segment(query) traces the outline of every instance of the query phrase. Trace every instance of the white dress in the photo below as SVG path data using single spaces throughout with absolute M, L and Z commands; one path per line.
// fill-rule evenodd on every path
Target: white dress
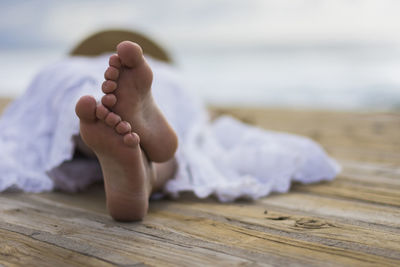
M 289 134 L 267 131 L 244 124 L 230 117 L 224 116 L 211 123 L 205 108 L 199 100 L 182 87 L 178 77 L 171 66 L 154 60 L 148 59 L 154 73 L 153 92 L 156 101 L 179 136 L 179 146 L 176 156 L 178 163 L 178 170 L 174 178 L 166 183 L 164 193 L 177 197 L 181 191 L 193 191 L 200 199 L 214 194 L 221 201 L 231 201 L 240 197 L 254 199 L 265 196 L 272 192 L 287 192 L 292 181 L 307 183 L 333 179 L 340 170 L 339 165 L 327 155 L 319 145 L 307 138 Z M 96 160 L 83 158 L 74 158 L 75 140 L 79 132 L 79 121 L 74 112 L 75 104 L 80 96 L 88 94 L 99 100 L 102 96 L 101 87 L 104 71 L 108 63 L 108 56 L 102 56 L 95 58 L 71 58 L 63 60 L 46 68 L 38 74 L 22 97 L 12 103 L 6 110 L 0 120 L 0 192 L 18 190 L 29 192 L 41 192 L 56 189 L 72 192 L 84 189 L 92 183 L 102 179 L 100 167 Z

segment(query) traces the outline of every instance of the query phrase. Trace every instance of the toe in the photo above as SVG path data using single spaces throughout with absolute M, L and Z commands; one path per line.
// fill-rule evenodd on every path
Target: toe
M 109 63 L 109 65 L 114 67 L 118 69 L 121 67 L 121 62 L 119 56 L 117 54 L 113 54 L 115 55 L 110 56 Z
M 106 80 L 111 80 L 116 81 L 118 79 L 119 75 L 119 70 L 116 68 L 112 66 L 110 66 L 110 68 L 109 66 L 105 72 L 104 76 Z
M 139 136 L 135 133 L 131 132 L 124 135 L 123 140 L 126 145 L 134 147 L 138 145 L 140 141 L 140 140 Z
M 130 123 L 129 123 L 126 121 L 120 121 L 122 122 L 118 123 L 116 127 L 115 126 L 115 131 L 116 129 L 117 133 L 121 134 L 125 134 L 129 132 L 131 132 L 131 127 Z
M 115 95 L 113 94 L 107 94 L 103 96 L 101 101 L 103 105 L 109 108 L 113 107 L 117 102 L 117 99 Z
M 122 64 L 130 68 L 137 66 L 143 62 L 143 54 L 142 49 L 138 44 L 128 41 L 124 41 L 120 43 L 119 43 L 117 47 L 117 52 Z
M 110 93 L 116 90 L 117 86 L 117 83 L 115 81 L 111 80 L 107 80 L 103 82 L 102 87 L 102 91 L 107 94 L 108 93 Z
M 87 121 L 87 122 L 96 120 L 96 100 L 91 96 L 82 96 L 78 101 L 76 105 L 75 111 L 80 120 Z
M 104 120 L 110 112 L 106 107 L 102 105 L 98 105 L 96 109 L 96 117 L 101 120 Z
M 106 116 L 105 121 L 105 122 L 108 126 L 112 127 L 114 127 L 121 121 L 121 117 L 118 115 L 112 112 L 111 112 Z

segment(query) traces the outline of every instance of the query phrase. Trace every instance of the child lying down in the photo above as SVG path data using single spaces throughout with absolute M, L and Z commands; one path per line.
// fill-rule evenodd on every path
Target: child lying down
M 124 40 L 116 46 L 116 54 L 96 57 L 70 57 L 46 68 L 36 76 L 24 95 L 9 106 L 0 121 L 0 191 L 20 190 L 28 192 L 39 192 L 57 189 L 72 192 L 84 189 L 93 182 L 103 179 L 109 213 L 117 221 L 133 221 L 142 219 L 147 213 L 150 196 L 165 194 L 177 197 L 181 191 L 191 191 L 200 198 L 214 195 L 221 201 L 232 201 L 238 198 L 256 199 L 274 192 L 288 192 L 292 180 L 307 183 L 333 179 L 339 171 L 339 166 L 329 158 L 318 144 L 306 138 L 289 134 L 267 131 L 246 125 L 226 115 L 210 123 L 205 107 L 180 84 L 172 66 L 151 58 L 144 58 L 140 45 Z

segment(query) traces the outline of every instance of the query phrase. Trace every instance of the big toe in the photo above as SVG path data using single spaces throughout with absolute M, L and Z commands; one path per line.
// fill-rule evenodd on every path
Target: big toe
M 96 120 L 96 100 L 91 96 L 82 96 L 78 101 L 76 105 L 75 111 L 80 120 L 87 121 L 87 122 Z
M 124 41 L 120 43 L 119 43 L 117 47 L 117 52 L 122 64 L 130 68 L 132 68 L 139 65 L 139 64 L 143 62 L 143 53 L 142 49 L 138 44 L 128 41 Z

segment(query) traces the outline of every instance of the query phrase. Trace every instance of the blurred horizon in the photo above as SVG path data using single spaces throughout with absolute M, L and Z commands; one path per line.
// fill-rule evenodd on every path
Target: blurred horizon
M 114 28 L 132 29 L 144 33 L 164 46 L 171 53 L 189 88 L 201 96 L 207 103 L 219 105 L 246 105 L 338 109 L 374 109 L 387 110 L 400 109 L 400 77 L 397 73 L 400 68 L 400 37 L 398 33 L 400 26 L 400 2 L 389 0 L 320 1 L 310 0 L 251 0 L 247 1 L 231 0 L 217 0 L 189 1 L 177 0 L 159 1 L 155 0 L 141 1 L 91 1 L 85 0 L 57 1 L 43 0 L 35 1 L 3 0 L 0 4 L 0 59 L 7 64 L 0 67 L 0 78 L 4 81 L 0 88 L 0 96 L 16 97 L 22 94 L 33 77 L 41 68 L 66 56 L 75 44 L 90 34 L 103 29 Z

